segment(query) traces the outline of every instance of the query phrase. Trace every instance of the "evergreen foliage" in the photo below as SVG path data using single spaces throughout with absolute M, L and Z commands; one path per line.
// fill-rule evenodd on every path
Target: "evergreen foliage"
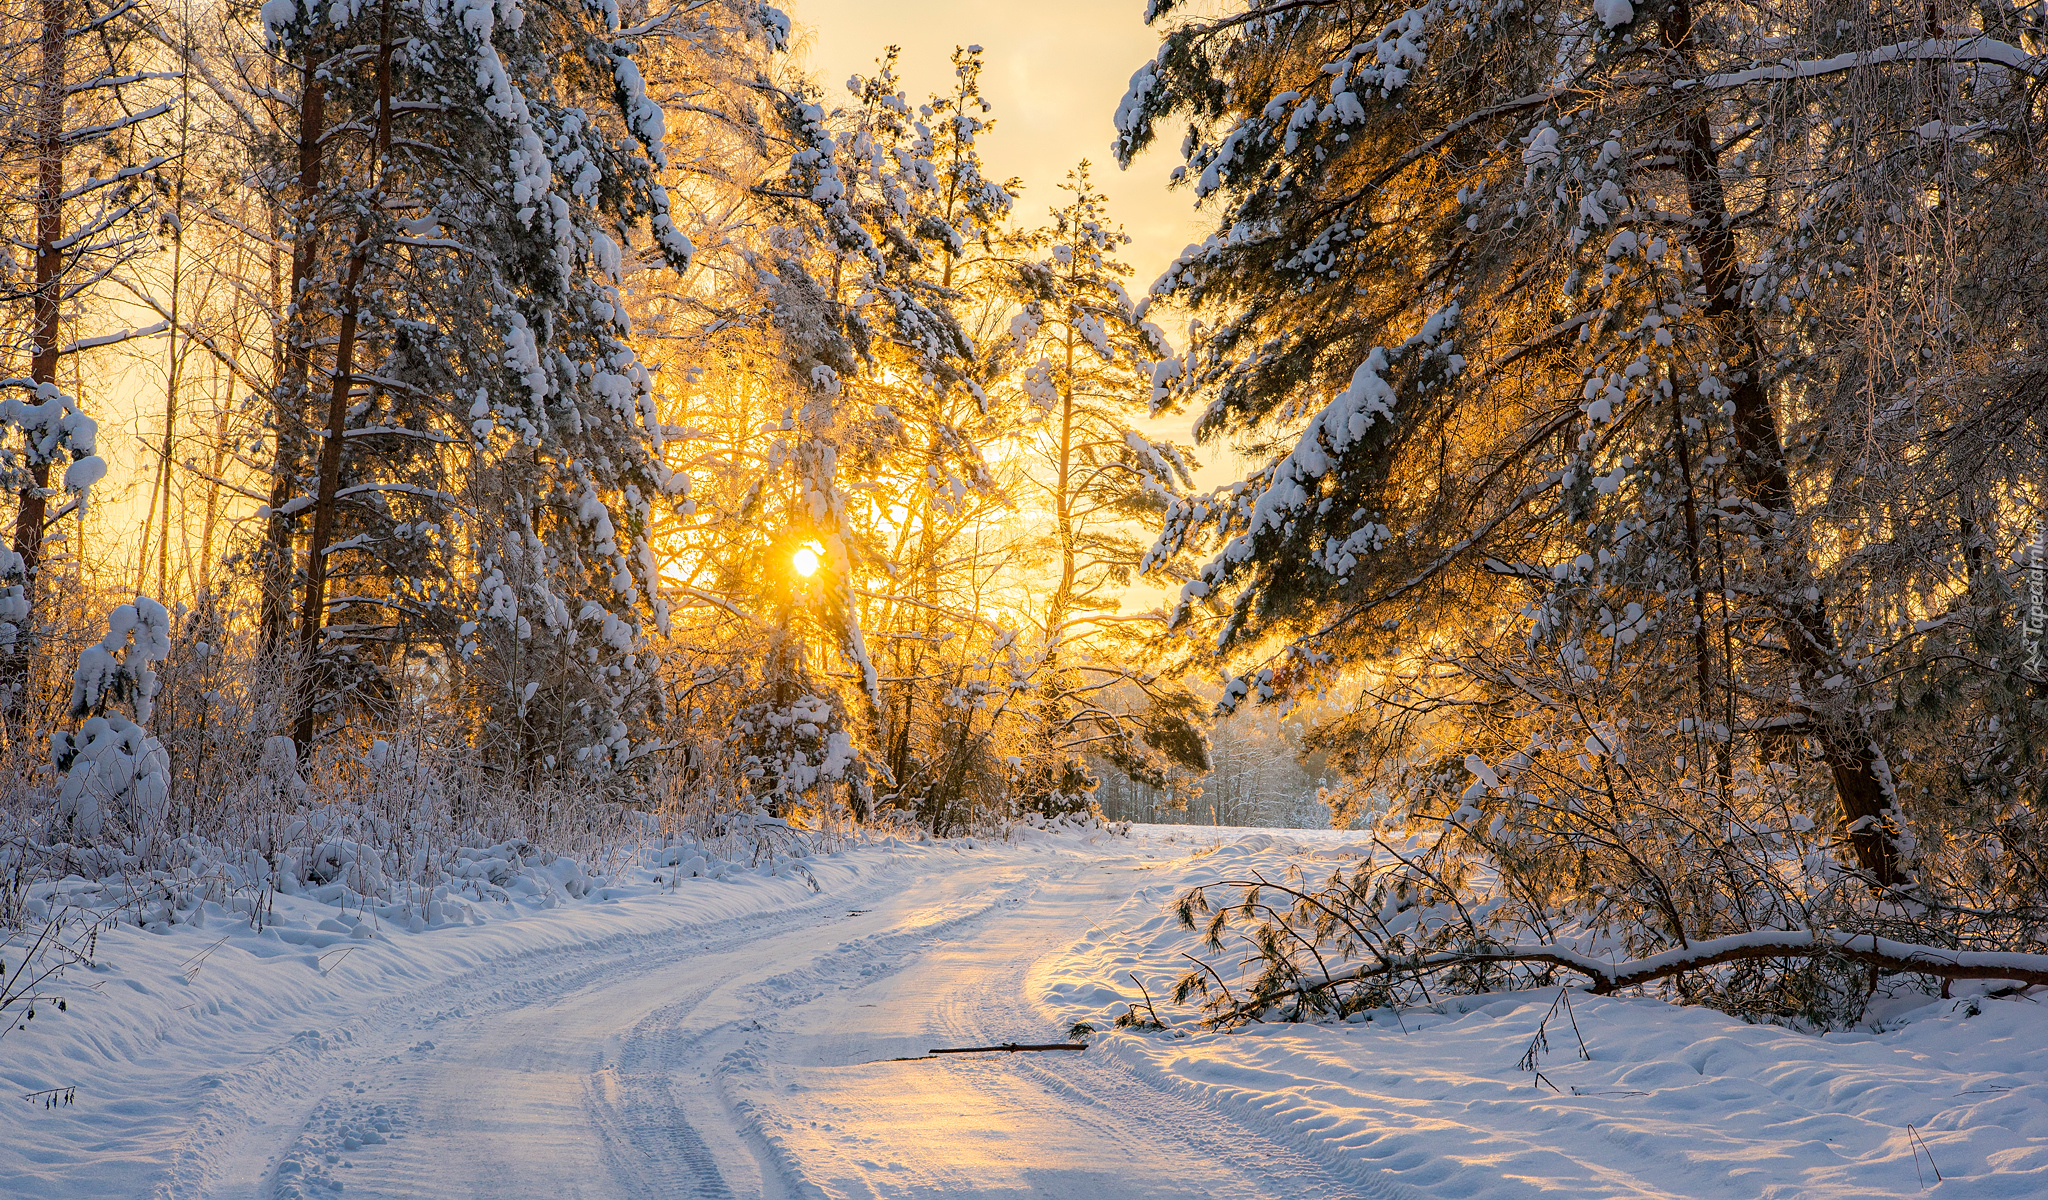
M 1362 680 L 1358 701 L 1314 738 L 1354 774 L 1358 799 L 1392 786 L 1414 819 L 1447 831 L 1444 853 L 1497 866 L 1539 925 L 1566 908 L 1669 946 L 1762 922 L 1809 919 L 1841 869 L 1969 927 L 1962 911 L 2039 897 L 2009 866 L 2038 853 L 2038 707 L 2012 598 L 2042 476 L 2033 417 L 2014 406 L 2044 349 L 2016 278 L 1967 265 L 2040 252 L 2009 220 L 2038 206 L 2039 17 L 2017 7 L 1751 10 L 1708 3 L 1344 4 L 1309 1 L 1182 17 L 1170 1 L 1151 6 L 1164 40 L 1120 108 L 1118 152 L 1128 159 L 1171 121 L 1187 122 L 1178 180 L 1217 212 L 1215 235 L 1177 260 L 1155 290 L 1206 315 L 1168 385 L 1207 438 L 1234 437 L 1261 459 L 1245 481 L 1176 501 L 1147 565 L 1188 570 L 1175 621 L 1235 664 L 1225 699 L 1295 702 Z M 1999 782 L 1953 768 L 1998 743 Z M 1993 876 L 2020 888 L 1995 903 Z

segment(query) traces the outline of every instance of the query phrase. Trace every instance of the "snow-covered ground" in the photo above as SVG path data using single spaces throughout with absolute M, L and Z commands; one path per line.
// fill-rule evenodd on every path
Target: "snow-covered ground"
M 1173 1028 L 1099 1033 L 1088 1051 L 912 1059 L 935 1047 L 1059 1041 L 1074 1020 L 1103 1023 L 1138 995 L 1131 971 L 1161 1000 L 1196 944 L 1164 911 L 1189 883 L 1355 852 L 1346 834 L 1139 827 L 1129 835 L 1023 833 L 1010 845 L 881 843 L 810 861 L 815 880 L 740 874 L 659 886 L 644 869 L 574 900 L 514 899 L 426 929 L 352 927 L 311 897 L 280 898 L 281 924 L 257 935 L 239 914 L 101 935 L 97 968 L 66 977 L 67 1005 L 0 1039 L 0 1079 L 18 1095 L 75 1085 L 75 1103 L 0 1105 L 0 1197 L 406 1197 L 1040 1197 L 1800 1197 L 2048 1196 L 2048 1013 L 2030 999 L 1965 997 L 1890 1014 L 1883 1031 L 1813 1037 L 1650 1001 L 1575 996 L 1549 1020 L 1541 1081 L 1517 1067 L 1558 993 L 1471 997 L 1362 1023 L 1207 1033 L 1162 1006 Z

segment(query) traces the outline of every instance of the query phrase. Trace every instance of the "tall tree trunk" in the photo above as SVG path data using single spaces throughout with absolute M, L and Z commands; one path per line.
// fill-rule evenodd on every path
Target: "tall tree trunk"
M 55 385 L 59 360 L 63 222 L 65 99 L 67 92 L 68 0 L 42 0 L 38 99 L 36 107 L 37 173 L 31 378 L 36 385 Z M 21 561 L 27 615 L 0 668 L 0 687 L 10 719 L 25 713 L 38 636 L 39 574 L 43 558 L 49 467 L 34 447 L 30 450 L 31 482 L 20 491 L 12 548 Z
M 1669 375 L 1674 436 L 1683 492 L 1682 504 L 1693 615 L 1692 643 L 1694 656 L 1696 698 L 1695 743 L 1704 743 L 1708 736 L 1708 716 L 1712 709 L 1711 674 L 1700 538 L 1687 426 L 1681 402 L 1677 375 L 1674 369 Z M 1732 769 L 1730 746 L 1732 733 L 1727 737 L 1713 739 L 1717 777 L 1724 792 L 1731 783 Z
M 1052 781 L 1051 788 L 1056 789 L 1065 776 L 1063 732 L 1069 716 L 1066 681 L 1062 670 L 1064 627 L 1070 613 L 1077 570 L 1077 551 L 1073 517 L 1072 464 L 1075 412 L 1075 369 L 1078 309 L 1070 299 L 1064 327 L 1064 369 L 1060 391 L 1061 414 L 1053 502 L 1056 533 L 1060 558 L 1059 576 L 1047 610 L 1045 637 L 1044 697 L 1040 705 L 1044 760 Z
M 333 539 L 348 404 L 353 382 L 353 364 L 362 299 L 362 284 L 376 231 L 373 215 L 384 185 L 383 169 L 390 142 L 392 109 L 391 96 L 392 23 L 394 0 L 385 0 L 381 13 L 376 134 L 370 167 L 372 177 L 342 290 L 343 305 L 320 458 L 311 532 L 308 538 L 305 588 L 300 616 L 301 683 L 292 736 L 302 755 L 308 752 L 315 729 L 318 682 L 315 667 L 324 630 L 327 553 Z
M 283 372 L 273 400 L 274 448 L 271 491 L 260 572 L 261 588 L 260 631 L 265 654 L 280 657 L 289 643 L 291 593 L 294 568 L 293 541 L 294 517 L 288 510 L 299 482 L 304 449 L 301 431 L 310 377 L 315 315 L 312 311 L 312 278 L 319 257 L 323 222 L 319 207 L 325 128 L 324 83 L 315 73 L 322 56 L 317 47 L 308 44 L 302 66 L 298 135 L 299 163 L 297 202 L 287 210 L 293 245 L 282 353 Z
M 352 255 L 344 289 L 344 302 L 330 395 L 328 417 L 321 448 L 311 531 L 308 538 L 305 583 L 299 620 L 299 645 L 302 662 L 300 689 L 292 736 L 303 754 L 310 745 L 315 726 L 318 685 L 315 669 L 324 628 L 327 549 L 332 544 L 349 394 L 353 379 L 353 362 L 360 306 L 360 285 L 368 253 L 364 245 Z
M 1060 574 L 1048 611 L 1046 634 L 1049 652 L 1056 656 L 1062 637 L 1062 629 L 1072 601 L 1076 570 L 1076 548 L 1073 521 L 1071 486 L 1075 399 L 1074 392 L 1075 344 L 1074 313 L 1068 312 L 1064 342 L 1065 368 L 1060 392 L 1061 406 L 1060 436 L 1053 503 L 1060 558 Z
M 220 510 L 221 481 L 227 466 L 227 444 L 226 407 L 215 393 L 215 421 L 212 439 L 205 507 L 201 533 L 201 551 L 196 566 L 195 589 L 201 600 L 211 597 L 211 570 L 213 563 L 213 549 Z
M 173 248 L 167 333 L 167 378 L 163 440 L 160 458 L 158 487 L 162 496 L 160 523 L 158 531 L 158 600 L 168 603 L 168 537 L 172 506 L 173 464 L 180 378 L 183 357 L 178 348 L 183 238 L 183 195 L 186 155 L 189 150 L 190 115 L 188 83 L 180 120 L 180 157 L 173 198 Z
M 925 640 L 892 638 L 889 651 L 903 709 L 892 734 L 884 722 L 876 724 L 877 743 L 886 748 L 888 766 L 896 795 L 909 796 L 914 785 L 930 786 L 928 780 L 919 779 L 912 756 L 912 730 L 917 714 L 917 699 Z M 913 528 L 920 529 L 917 579 L 921 584 L 929 578 L 927 545 L 931 524 L 929 505 L 921 521 L 909 505 L 922 502 L 913 496 L 906 505 L 905 517 L 898 530 L 888 561 L 903 564 Z M 893 597 L 883 608 L 876 628 L 886 631 L 894 629 L 903 606 Z M 928 632 L 931 616 L 927 609 L 903 620 Z M 927 461 L 937 457 L 936 448 L 927 448 Z
M 1729 371 L 1737 479 L 1746 497 L 1770 516 L 1757 524 L 1775 608 L 1795 682 L 1795 703 L 1803 701 L 1812 732 L 1831 773 L 1844 828 L 1859 867 L 1887 886 L 1902 881 L 1903 867 L 1894 841 L 1896 808 L 1855 687 L 1842 688 L 1836 704 L 1810 699 L 1827 678 L 1856 678 L 1843 664 L 1822 599 L 1810 584 L 1811 572 L 1798 541 L 1789 474 L 1779 421 L 1766 384 L 1763 340 L 1752 316 L 1739 302 L 1741 279 L 1735 237 L 1707 111 L 1700 106 L 1682 114 L 1677 134 L 1706 296 L 1705 314 L 1716 330 Z M 1679 0 L 1663 16 L 1661 32 L 1665 47 L 1693 66 L 1693 15 L 1689 0 Z

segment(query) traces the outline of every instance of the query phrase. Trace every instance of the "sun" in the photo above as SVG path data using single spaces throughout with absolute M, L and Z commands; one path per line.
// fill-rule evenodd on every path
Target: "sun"
M 823 548 L 818 542 L 808 542 L 799 547 L 793 556 L 792 563 L 793 568 L 799 576 L 807 578 L 815 574 L 821 565 Z

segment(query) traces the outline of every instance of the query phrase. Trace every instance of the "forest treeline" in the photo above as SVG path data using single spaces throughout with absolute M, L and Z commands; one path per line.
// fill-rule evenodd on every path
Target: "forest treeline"
M 4 681 L 12 744 L 24 747 L 89 712 L 67 713 L 78 642 L 99 639 L 98 612 L 64 602 L 66 583 L 176 606 L 153 725 L 169 761 L 167 829 L 225 819 L 231 795 L 281 754 L 306 769 L 359 758 L 373 741 L 447 753 L 499 790 L 560 788 L 631 805 L 698 794 L 774 812 L 837 807 L 859 821 L 884 808 L 942 832 L 1031 810 L 1084 809 L 1105 765 L 1170 796 L 1207 767 L 1197 702 L 1155 652 L 1160 619 L 1119 611 L 1149 524 L 1191 477 L 1182 448 L 1140 434 L 1165 340 L 1126 287 L 1125 242 L 1083 162 L 1033 218 L 984 162 L 979 50 L 960 50 L 945 94 L 907 97 L 890 53 L 832 98 L 790 66 L 787 20 L 756 3 L 691 3 L 637 12 L 600 4 L 183 5 L 65 0 L 15 13 L 8 205 L 35 234 L 12 263 L 10 461 L 20 517 L 8 566 L 16 620 Z M 93 414 L 121 353 L 154 366 L 153 463 L 137 560 L 57 555 L 95 458 Z M 113 797 L 67 816 L 79 838 L 146 819 Z
M 1118 161 L 1179 136 L 1177 184 L 1214 223 L 1156 282 L 1133 281 L 1082 146 L 1065 190 L 1027 203 L 985 158 L 979 48 L 960 49 L 945 93 L 907 96 L 892 60 L 828 93 L 790 64 L 788 19 L 753 0 L 688 0 L 665 7 L 471 0 L 166 5 L 145 0 L 38 0 L 6 16 L 6 468 L 15 505 L 3 702 L 21 842 L 157 860 L 193 835 L 242 845 L 277 806 L 338 796 L 389 761 L 436 762 L 438 818 L 536 829 L 575 804 L 746 808 L 801 822 L 906 822 L 939 833 L 1090 807 L 1107 776 L 1185 804 L 1212 767 L 1208 721 L 1248 703 L 1306 714 L 1295 750 L 1323 757 L 1335 819 L 1427 836 L 1273 907 L 1251 891 L 1210 912 L 1216 937 L 1243 920 L 1270 970 L 1247 1012 L 1336 994 L 1318 950 L 1391 962 L 1364 992 L 1555 969 L 1498 947 L 1587 936 L 1641 957 L 1762 929 L 1847 929 L 1948 948 L 2024 949 L 2039 935 L 2044 894 L 2041 578 L 2027 575 L 2044 500 L 2043 6 L 1591 0 L 1147 4 L 1161 41 L 1116 113 Z M 84 528 L 109 361 L 144 357 L 161 409 L 139 560 L 93 564 Z M 1760 1012 L 1817 1012 L 1877 980 L 1871 955 L 1750 955 L 1672 986 Z M 1224 488 L 1195 487 L 1195 449 L 1145 432 L 1172 412 L 1252 471 Z

